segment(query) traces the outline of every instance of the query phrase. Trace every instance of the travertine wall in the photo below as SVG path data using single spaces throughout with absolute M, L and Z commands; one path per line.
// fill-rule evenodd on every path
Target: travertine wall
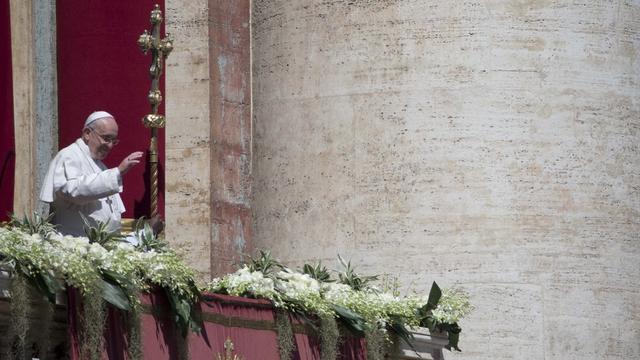
M 459 285 L 470 292 L 477 309 L 463 324 L 462 354 L 444 354 L 451 359 L 640 359 L 640 119 L 640 4 L 636 1 L 445 1 L 415 0 L 295 1 L 253 0 L 252 11 L 254 152 L 253 159 L 253 230 L 255 246 L 273 249 L 274 255 L 294 265 L 319 258 L 332 265 L 337 253 L 350 258 L 363 272 L 398 274 L 405 285 L 425 292 L 433 279 L 445 286 Z
M 224 0 L 166 0 L 166 29 L 174 38 L 174 50 L 167 59 L 166 80 L 166 111 L 167 115 L 166 140 L 166 234 L 171 245 L 186 252 L 188 262 L 199 272 L 202 281 L 234 270 L 233 265 L 241 260 L 243 255 L 251 252 L 251 215 L 250 211 L 251 137 L 250 99 L 251 93 L 249 31 L 249 0 L 228 1 Z
M 15 169 L 14 178 L 20 180 L 14 181 L 13 204 L 13 212 L 19 216 L 31 214 L 33 210 L 38 209 L 36 197 L 34 195 L 39 185 L 35 183 L 38 179 L 38 146 L 32 146 L 37 138 L 38 130 L 35 122 L 36 114 L 36 104 L 38 99 L 38 90 L 35 85 L 37 76 L 35 65 L 36 61 L 35 56 L 36 48 L 34 38 L 35 27 L 34 18 L 34 3 L 15 1 L 10 1 L 11 33 L 11 54 L 13 101 L 14 139 L 15 149 L 21 149 L 15 153 Z
M 167 0 L 165 4 L 166 14 L 166 31 L 172 35 L 176 44 L 166 63 L 166 122 L 165 199 L 166 235 L 171 245 L 188 253 L 188 263 L 199 272 L 202 279 L 207 279 L 211 271 L 211 226 L 210 222 L 211 210 L 211 119 L 209 57 L 208 25 L 209 11 L 208 1 L 204 0 L 186 2 L 181 0 Z
M 57 94 L 56 49 L 55 4 L 41 0 L 33 1 L 19 1 L 11 0 L 10 5 L 12 43 L 12 70 L 15 141 L 16 149 L 22 149 L 16 152 L 16 165 L 15 178 L 20 180 L 14 182 L 14 213 L 19 216 L 30 215 L 33 211 L 46 212 L 49 207 L 38 201 L 38 195 L 51 158 L 57 151 Z
M 250 40 L 250 0 L 210 0 L 210 10 L 211 82 L 212 126 L 212 214 L 212 275 L 217 276 L 234 271 L 247 253 L 251 253 L 252 246 L 250 197 L 251 189 L 251 138 L 252 130 L 250 101 L 251 97 Z

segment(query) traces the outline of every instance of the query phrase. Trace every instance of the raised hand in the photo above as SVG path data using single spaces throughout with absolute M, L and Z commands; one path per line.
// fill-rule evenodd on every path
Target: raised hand
M 143 155 L 143 152 L 139 151 L 137 151 L 130 154 L 124 158 L 118 167 L 119 170 L 121 175 L 123 175 L 127 173 L 131 168 L 139 163 L 140 163 L 141 159 Z

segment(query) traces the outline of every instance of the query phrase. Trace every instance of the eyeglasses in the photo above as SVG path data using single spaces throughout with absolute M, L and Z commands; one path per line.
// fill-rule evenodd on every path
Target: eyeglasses
M 116 145 L 119 143 L 119 138 L 112 136 L 104 136 L 98 133 L 94 128 L 90 127 L 88 127 L 92 132 L 96 134 L 103 143 L 110 143 L 115 146 Z

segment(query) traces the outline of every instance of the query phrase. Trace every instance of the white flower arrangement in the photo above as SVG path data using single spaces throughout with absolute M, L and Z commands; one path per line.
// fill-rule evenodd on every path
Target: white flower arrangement
M 457 323 L 473 310 L 467 294 L 457 289 L 440 290 L 435 283 L 429 298 L 418 296 L 400 296 L 377 289 L 369 283 L 378 277 L 363 277 L 356 274 L 350 264 L 340 259 L 346 270 L 338 275 L 341 283 L 332 282 L 326 268 L 305 266 L 305 273 L 286 268 L 271 258 L 270 253 L 261 251 L 261 257 L 248 266 L 244 266 L 235 272 L 214 280 L 202 289 L 212 292 L 268 299 L 278 308 L 315 315 L 321 318 L 329 316 L 347 321 L 357 330 L 376 329 L 384 331 L 388 326 L 399 325 L 403 327 L 426 326 L 433 330 L 448 331 L 453 348 L 457 349 L 457 337 L 460 329 Z M 38 277 L 48 284 L 50 279 L 76 288 L 83 293 L 94 291 L 97 283 L 106 278 L 117 283 L 122 288 L 135 293 L 126 293 L 129 302 L 136 306 L 138 300 L 137 291 L 148 291 L 152 285 L 163 287 L 174 303 L 179 303 L 176 310 L 184 326 L 188 326 L 197 331 L 198 325 L 193 322 L 188 309 L 198 301 L 200 289 L 195 285 L 195 272 L 184 264 L 177 254 L 163 246 L 145 248 L 146 253 L 124 242 L 107 248 L 84 237 L 64 236 L 52 231 L 43 234 L 30 234 L 17 227 L 0 227 L 0 267 L 16 270 L 28 277 Z
M 0 227 L 0 258 L 11 259 L 8 266 L 20 266 L 26 274 L 48 273 L 83 292 L 91 290 L 91 286 L 99 280 L 102 272 L 107 271 L 119 275 L 140 290 L 148 290 L 151 283 L 162 286 L 185 296 L 194 297 L 191 286 L 194 282 L 194 272 L 182 262 L 179 256 L 172 251 L 158 252 L 141 252 L 129 244 L 121 243 L 113 249 L 109 250 L 97 243 L 90 243 L 87 237 L 64 236 L 58 233 L 51 233 L 46 240 L 39 234 L 30 235 L 16 228 Z
M 468 295 L 461 290 L 453 288 L 448 288 L 443 290 L 438 306 L 432 311 L 432 315 L 436 322 L 441 323 L 453 324 L 458 322 L 470 313 L 474 308 L 470 302 Z
M 423 305 L 426 301 L 422 298 L 416 297 L 402 297 L 386 292 L 367 290 L 358 291 L 351 289 L 348 285 L 340 284 L 326 284 L 324 296 L 328 302 L 345 307 L 361 315 L 367 322 L 379 324 L 383 331 L 386 324 L 391 323 L 393 319 L 402 321 L 406 326 L 418 326 L 419 320 L 415 315 L 416 309 Z
M 410 327 L 421 326 L 425 318 L 420 316 L 418 309 L 425 307 L 429 299 L 421 296 L 400 296 L 368 286 L 357 291 L 351 286 L 343 283 L 329 282 L 320 282 L 309 275 L 284 267 L 279 271 L 265 274 L 257 270 L 252 271 L 250 267 L 245 265 L 234 273 L 213 280 L 205 289 L 211 292 L 239 296 L 270 299 L 278 307 L 291 310 L 295 310 L 320 316 L 329 315 L 337 318 L 345 313 L 338 313 L 337 307 L 345 308 L 363 319 L 369 328 L 376 328 L 385 332 L 387 325 L 398 323 Z M 436 325 L 455 324 L 472 310 L 468 296 L 460 290 L 445 290 L 437 306 L 431 313 Z
M 215 293 L 225 292 L 229 295 L 238 296 L 249 296 L 257 298 L 263 298 L 271 300 L 277 305 L 282 304 L 282 300 L 275 288 L 275 283 L 273 279 L 264 276 L 262 272 L 258 271 L 251 271 L 247 266 L 243 266 L 242 268 L 233 273 L 220 278 L 216 278 L 208 285 L 207 289 Z

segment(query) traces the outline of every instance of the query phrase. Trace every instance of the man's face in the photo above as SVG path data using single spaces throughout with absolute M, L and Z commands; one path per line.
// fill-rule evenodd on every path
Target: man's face
M 92 158 L 97 160 L 101 160 L 105 159 L 114 146 L 118 143 L 118 127 L 115 119 L 108 117 L 110 118 L 103 118 L 95 121 L 83 130 L 83 138 L 89 147 Z

